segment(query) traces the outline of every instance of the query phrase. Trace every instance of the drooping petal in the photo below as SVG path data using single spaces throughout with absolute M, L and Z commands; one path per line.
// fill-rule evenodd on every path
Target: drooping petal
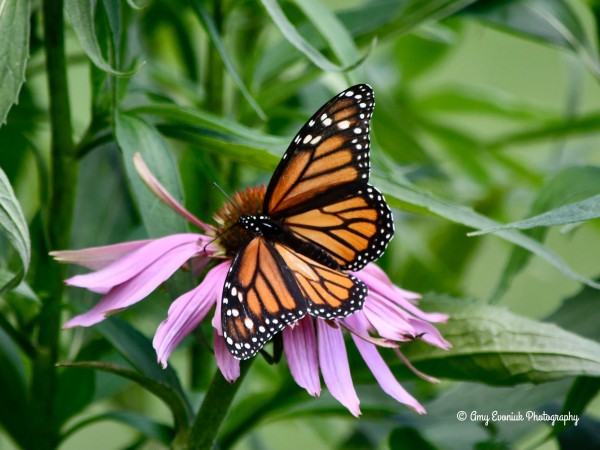
M 190 222 L 206 232 L 212 232 L 213 228 L 201 221 L 192 214 L 171 195 L 158 180 L 157 180 L 144 162 L 140 153 L 135 153 L 133 160 L 135 168 L 142 179 L 151 191 L 168 206 L 177 213 Z
M 413 327 L 415 331 L 415 335 L 420 336 L 420 339 L 430 344 L 446 350 L 451 348 L 452 344 L 443 338 L 441 334 L 437 328 L 431 324 L 427 322 L 417 318 L 412 318 L 410 322 Z
M 49 253 L 56 261 L 63 263 L 75 264 L 95 270 L 98 270 L 108 265 L 127 254 L 149 243 L 151 240 L 137 240 L 118 244 L 95 247 L 77 250 L 53 251 Z
M 240 361 L 233 357 L 227 348 L 224 338 L 215 330 L 214 333 L 214 351 L 217 365 L 226 380 L 232 383 L 240 376 Z
M 292 375 L 297 384 L 307 390 L 308 393 L 313 396 L 319 396 L 321 391 L 317 346 L 313 320 L 310 316 L 305 316 L 292 327 L 288 326 L 284 328 L 283 335 L 283 341 L 284 349 L 289 368 Z
M 317 319 L 318 337 L 319 361 L 325 383 L 331 394 L 341 403 L 346 406 L 353 415 L 357 417 L 361 414 L 359 407 L 360 402 L 358 398 L 352 382 L 346 350 L 342 333 L 339 328 L 334 328 L 328 324 L 325 320 Z
M 370 263 L 365 268 L 358 272 L 351 272 L 364 282 L 369 289 L 369 294 L 378 294 L 383 297 L 404 309 L 408 312 L 422 319 L 432 322 L 446 322 L 448 315 L 437 313 L 428 313 L 423 311 L 416 306 L 416 300 L 420 298 L 420 295 L 400 288 L 392 283 L 392 282 L 384 271 L 374 263 Z
M 197 234 L 187 233 L 172 235 L 151 241 L 145 245 L 129 253 L 100 270 L 88 274 L 78 275 L 66 280 L 66 284 L 86 288 L 95 292 L 105 293 L 113 287 L 125 282 L 144 272 L 150 266 L 158 260 L 166 259 L 166 255 L 179 247 L 185 247 L 188 254 L 193 246 L 194 250 L 186 259 L 190 258 L 195 254 L 203 251 L 203 241 L 207 237 Z
M 90 326 L 101 321 L 106 317 L 128 307 L 144 298 L 169 277 L 186 261 L 198 252 L 197 242 L 193 241 L 173 248 L 165 253 L 132 278 L 113 288 L 90 310 L 73 318 L 65 324 L 63 328 L 68 328 L 76 326 Z
M 195 329 L 220 297 L 224 276 L 222 267 L 217 266 L 208 272 L 203 281 L 195 288 L 176 299 L 170 306 L 167 318 L 158 327 L 153 340 L 153 345 L 157 354 L 158 361 L 163 367 L 167 367 L 167 362 L 172 352 L 183 339 Z
M 410 322 L 411 316 L 403 310 L 389 301 L 390 300 L 375 292 L 370 291 L 364 305 L 362 312 L 367 319 L 380 336 L 397 341 L 403 341 L 407 340 L 406 335 L 415 335 L 415 331 Z
M 365 341 L 352 333 L 352 337 L 361 355 L 382 389 L 390 396 L 398 401 L 407 405 L 412 408 L 417 412 L 421 414 L 425 413 L 423 406 L 398 383 L 391 371 L 373 344 Z M 360 330 L 361 326 L 351 315 L 347 320 Z M 360 331 L 367 333 L 366 329 Z

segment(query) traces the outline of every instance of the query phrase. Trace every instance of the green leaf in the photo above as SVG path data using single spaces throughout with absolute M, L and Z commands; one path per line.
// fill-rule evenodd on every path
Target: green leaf
M 511 133 L 507 133 L 498 139 L 487 142 L 484 145 L 492 151 L 497 151 L 509 146 L 538 143 L 597 134 L 600 129 L 600 114 L 594 113 L 590 114 L 571 118 L 563 118 L 548 120 L 541 125 L 537 125 L 528 130 Z
M 341 66 L 333 63 L 324 56 L 299 33 L 294 26 L 288 19 L 276 0 L 260 0 L 271 18 L 288 42 L 302 53 L 314 63 L 319 68 L 326 71 L 345 71 L 349 66 Z
M 21 281 L 27 272 L 29 267 L 31 253 L 29 231 L 21 208 L 8 179 L 0 167 L 0 231 L 4 233 L 8 240 L 18 253 L 20 260 L 20 267 L 17 273 L 10 279 L 0 284 L 0 294 L 17 286 Z
M 561 415 L 572 414 L 570 415 L 580 417 L 594 398 L 595 398 L 600 390 L 600 378 L 596 377 L 578 377 L 573 384 L 568 393 L 561 411 Z M 559 435 L 562 431 L 570 426 L 574 425 L 573 421 L 565 422 L 557 421 L 555 425 L 550 432 L 549 437 Z
M 192 4 L 198 17 L 208 34 L 212 42 L 220 56 L 227 70 L 240 91 L 261 119 L 266 121 L 266 116 L 264 112 L 249 92 L 229 57 L 215 24 L 211 16 L 205 8 L 200 0 L 194 0 Z
M 9 336 L 0 327 L 0 397 L 2 400 L 2 407 L 0 407 L 0 423 L 3 428 L 21 448 L 28 448 L 29 443 L 32 439 L 27 425 L 30 421 L 29 410 L 29 398 L 25 372 L 21 357 L 15 344 Z
M 343 65 L 348 66 L 356 64 L 359 59 L 359 55 L 351 34 L 341 22 L 336 15 L 320 2 L 317 0 L 296 0 L 294 1 L 327 42 L 329 47 Z
M 0 128 L 5 122 L 8 114 L 13 104 L 17 103 L 20 90 L 25 80 L 25 72 L 29 50 L 30 20 L 29 22 L 30 6 L 29 0 L 2 0 L 0 4 L 0 62 L 0 117 Z
M 597 315 L 600 310 L 600 291 L 584 286 L 578 293 L 567 299 L 553 312 L 548 316 L 545 320 L 584 337 L 600 343 L 600 328 L 598 325 Z
M 268 150 L 263 146 L 257 146 L 256 144 L 244 141 L 229 135 L 214 134 L 196 127 L 182 126 L 161 126 L 160 129 L 167 136 L 187 142 L 202 149 L 202 151 L 207 151 L 230 158 L 241 164 L 266 170 L 271 172 L 276 167 L 281 155 Z
M 251 128 L 246 127 L 235 121 L 200 110 L 189 107 L 184 107 L 166 104 L 143 105 L 132 109 L 128 112 L 135 115 L 146 114 L 163 118 L 170 125 L 179 124 L 192 126 L 196 128 L 199 134 L 204 134 L 215 137 L 221 136 L 225 141 L 229 142 L 233 141 L 250 145 L 267 148 L 276 152 L 286 147 L 289 143 L 289 139 L 268 135 Z
M 515 314 L 503 308 L 446 298 L 428 296 L 422 307 L 449 314 L 449 322 L 438 326 L 442 335 L 454 345 L 448 352 L 417 341 L 406 348 L 405 354 L 418 368 L 431 375 L 454 379 L 484 382 L 493 385 L 510 385 L 529 382 L 540 383 L 572 376 L 600 376 L 600 344 L 565 330 L 553 324 L 541 322 Z
M 147 188 L 137 173 L 133 164 L 133 157 L 135 153 L 139 152 L 151 171 L 169 192 L 182 204 L 183 194 L 175 160 L 161 135 L 151 125 L 140 119 L 120 112 L 116 112 L 115 129 L 117 142 L 121 150 L 127 175 L 134 195 L 137 201 L 141 216 L 149 236 L 154 238 L 187 231 L 185 221 L 166 206 Z
M 144 375 L 138 372 L 113 363 L 91 361 L 89 362 L 61 363 L 58 366 L 69 368 L 82 368 L 99 370 L 117 375 L 135 382 L 160 399 L 168 406 L 174 417 L 175 427 L 178 431 L 187 429 L 189 422 L 188 412 L 185 405 L 181 402 L 181 398 L 168 386 Z
M 131 365 L 141 372 L 144 376 L 170 388 L 174 392 L 186 403 L 185 396 L 177 375 L 174 369 L 170 365 L 165 368 L 161 368 L 156 359 L 156 354 L 150 341 L 142 334 L 125 321 L 116 317 L 112 317 L 96 325 L 97 329 Z
M 74 30 L 84 51 L 94 64 L 98 68 L 116 76 L 129 76 L 135 73 L 138 69 L 126 72 L 120 71 L 110 65 L 110 64 L 104 57 L 96 36 L 93 12 L 93 8 L 94 2 L 87 0 L 65 0 L 65 8 L 69 15 Z
M 77 431 L 89 425 L 95 424 L 101 421 L 113 421 L 121 423 L 139 431 L 143 436 L 161 443 L 168 448 L 173 438 L 173 429 L 168 426 L 150 419 L 145 415 L 124 411 L 114 411 L 100 414 L 84 419 L 71 427 L 62 437 L 63 442 L 68 437 Z
M 600 193 L 600 168 L 591 166 L 585 167 L 569 167 L 555 174 L 539 191 L 538 195 L 531 208 L 529 213 L 534 215 L 553 208 L 572 202 L 576 202 L 580 199 Z M 517 274 L 521 272 L 528 262 L 531 254 L 527 252 L 522 248 L 514 248 L 505 266 L 500 279 L 489 299 L 490 303 L 496 303 L 506 291 Z M 541 228 L 527 230 L 527 235 L 538 241 L 543 241 L 548 230 Z
M 389 446 L 390 450 L 436 450 L 436 447 L 430 443 L 414 428 L 405 426 L 394 429 L 390 434 L 388 439 L 389 441 Z
M 585 28 L 579 18 L 571 8 L 568 2 L 561 0 L 512 0 L 514 1 L 495 2 L 485 1 L 479 2 L 468 10 L 468 14 L 498 26 L 527 35 L 551 44 L 567 48 L 577 53 L 582 61 L 592 72 L 596 77 L 600 78 L 600 63 L 592 42 L 596 38 L 588 37 Z
M 58 375 L 56 393 L 56 402 L 54 406 L 54 412 L 53 416 L 56 424 L 60 426 L 72 417 L 76 415 L 92 402 L 95 392 L 95 373 L 91 371 L 61 370 Z
M 579 202 L 571 203 L 530 218 L 491 228 L 469 233 L 472 236 L 481 235 L 509 229 L 529 229 L 537 227 L 545 227 L 592 220 L 600 217 L 600 195 L 595 195 Z
M 466 207 L 457 205 L 428 193 L 416 189 L 397 180 L 387 179 L 372 176 L 374 185 L 381 189 L 390 205 L 411 212 L 439 217 L 477 229 L 482 229 L 497 226 L 498 223 Z M 500 237 L 527 250 L 540 257 L 556 268 L 567 277 L 596 288 L 600 288 L 600 283 L 595 282 L 575 272 L 556 254 L 535 240 L 523 234 L 513 230 L 503 230 L 494 235 Z
M 444 442 L 454 442 L 453 448 L 474 448 L 475 443 L 489 436 L 480 421 L 471 421 L 470 415 L 472 411 L 479 414 L 486 414 L 491 417 L 494 411 L 506 415 L 520 412 L 524 416 L 527 411 L 534 411 L 549 404 L 562 401 L 571 383 L 571 379 L 534 385 L 530 383 L 507 387 L 490 386 L 472 382 L 464 382 L 443 392 L 430 402 L 424 403 L 428 414 L 417 419 L 417 424 L 426 427 L 427 434 L 435 444 L 445 448 Z M 490 431 L 499 439 L 516 447 L 523 437 L 528 435 L 534 430 L 539 428 L 539 422 L 530 421 L 516 422 L 489 422 Z M 457 414 L 461 410 L 468 414 L 466 421 L 457 426 Z

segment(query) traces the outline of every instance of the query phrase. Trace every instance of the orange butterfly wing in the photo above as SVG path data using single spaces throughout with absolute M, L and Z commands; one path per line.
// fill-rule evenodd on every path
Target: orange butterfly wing
M 255 235 L 236 255 L 226 279 L 223 293 L 222 322 L 225 341 L 231 353 L 240 360 L 252 357 L 283 327 L 296 321 L 307 313 L 326 319 L 344 317 L 361 308 L 368 291 L 364 282 L 341 270 L 358 270 L 381 255 L 394 234 L 392 214 L 381 193 L 368 183 L 370 167 L 370 122 L 374 105 L 373 90 L 365 84 L 351 87 L 329 101 L 305 124 L 288 148 L 275 172 L 267 189 L 263 205 L 263 216 L 241 216 L 240 225 Z
M 236 359 L 247 359 L 255 355 L 271 338 L 288 324 L 293 323 L 308 313 L 315 316 L 327 319 L 346 316 L 362 308 L 367 289 L 363 282 L 351 275 L 328 267 L 296 252 L 283 244 L 270 242 L 261 236 L 253 238 L 238 254 L 231 265 L 223 291 L 222 310 L 222 326 L 227 347 Z
M 309 243 L 318 250 L 311 251 L 309 245 L 296 249 L 311 258 L 323 252 L 334 260 L 340 269 L 358 270 L 381 255 L 392 238 L 394 231 L 392 214 L 381 193 L 368 183 L 370 167 L 370 122 L 374 106 L 374 95 L 369 85 L 355 85 L 341 93 L 326 104 L 307 122 L 294 139 L 275 172 L 267 189 L 263 210 L 264 215 L 285 225 L 287 231 L 297 239 Z

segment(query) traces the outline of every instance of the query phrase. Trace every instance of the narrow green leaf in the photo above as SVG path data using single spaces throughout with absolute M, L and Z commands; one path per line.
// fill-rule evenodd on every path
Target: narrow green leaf
M 419 99 L 419 111 L 429 114 L 443 114 L 454 113 L 481 114 L 514 120 L 529 120 L 533 119 L 546 120 L 553 116 L 553 112 L 528 103 L 522 99 L 489 87 L 465 86 L 457 85 L 455 86 L 448 86 L 432 91 Z
M 497 151 L 509 146 L 529 144 L 552 141 L 597 134 L 600 129 L 600 114 L 592 113 L 592 114 L 571 118 L 562 118 L 550 120 L 541 125 L 537 125 L 528 130 L 508 133 L 497 139 L 484 144 L 491 151 Z
M 600 327 L 598 327 L 598 311 L 600 311 L 600 291 L 584 286 L 578 293 L 567 299 L 553 312 L 544 320 L 554 323 L 563 328 L 577 334 L 600 343 Z
M 469 233 L 470 236 L 474 236 L 497 232 L 497 231 L 511 229 L 529 229 L 537 227 L 545 227 L 592 220 L 600 217 L 600 195 L 595 195 L 579 202 L 571 203 L 558 208 L 553 209 L 547 212 L 527 219 Z
M 582 166 L 580 167 L 569 167 L 555 174 L 540 190 L 530 210 L 530 215 L 535 215 L 547 210 L 558 207 L 571 202 L 576 202 L 581 199 L 600 193 L 600 168 L 591 166 Z M 531 254 L 527 252 L 522 248 L 514 248 L 506 264 L 499 280 L 489 299 L 489 303 L 496 303 L 510 286 L 512 281 L 526 266 L 530 259 Z M 547 232 L 546 228 L 533 228 L 524 233 L 537 241 L 542 242 Z
M 58 375 L 56 393 L 56 401 L 54 408 L 53 416 L 56 424 L 60 426 L 73 416 L 75 416 L 91 403 L 94 398 L 95 390 L 95 373 L 91 371 L 84 371 L 60 370 Z
M 393 429 L 388 438 L 390 450 L 436 450 L 437 448 L 429 442 L 421 435 L 417 429 L 406 426 Z
M 225 141 L 234 141 L 250 145 L 263 146 L 274 151 L 284 149 L 289 143 L 288 139 L 275 136 L 271 136 L 251 128 L 246 127 L 234 121 L 210 113 L 205 111 L 192 108 L 166 104 L 156 104 L 137 107 L 128 112 L 135 115 L 146 114 L 163 118 L 171 125 L 178 123 L 195 127 L 201 135 L 203 132 L 208 135 L 215 136 L 221 135 Z
M 271 18 L 288 42 L 301 52 L 317 66 L 323 70 L 328 71 L 342 71 L 347 70 L 349 66 L 341 66 L 333 63 L 325 57 L 300 34 L 288 19 L 276 0 L 260 0 Z
M 186 142 L 210 152 L 230 158 L 241 164 L 266 170 L 271 171 L 276 167 L 281 155 L 267 149 L 254 143 L 245 141 L 230 135 L 226 135 L 215 133 L 211 133 L 207 130 L 200 129 L 196 127 L 182 126 L 163 126 L 159 129 L 167 136 Z
M 0 396 L 1 400 L 0 415 L 0 423 L 3 429 L 18 443 L 21 448 L 29 448 L 31 437 L 28 432 L 28 427 L 24 426 L 30 420 L 29 413 L 29 401 L 28 390 L 25 371 L 18 349 L 10 337 L 0 328 Z
M 3 61 L 0 65 L 0 127 L 4 124 L 12 105 L 17 103 L 20 90 L 25 80 L 25 70 L 29 54 L 30 14 L 30 0 L 0 0 L 0 61 Z
M 573 384 L 568 393 L 561 411 L 562 415 L 570 414 L 578 417 L 582 416 L 587 407 L 600 391 L 600 377 L 578 377 Z M 550 432 L 549 437 L 559 435 L 562 431 L 570 426 L 574 425 L 573 422 L 557 422 Z
M 431 401 L 424 404 L 428 414 L 417 419 L 417 425 L 427 426 L 424 422 L 435 423 L 434 427 L 438 429 L 443 428 L 444 433 L 440 433 L 431 440 L 439 446 L 445 442 L 452 442 L 457 445 L 453 448 L 476 448 L 475 443 L 482 440 L 485 432 L 480 421 L 471 422 L 470 413 L 474 411 L 479 414 L 486 414 L 491 417 L 495 410 L 502 415 L 516 414 L 520 412 L 525 416 L 526 412 L 543 408 L 550 403 L 554 404 L 562 401 L 571 384 L 572 380 L 567 378 L 559 381 L 537 384 L 526 383 L 515 386 L 491 386 L 473 382 L 465 382 L 445 391 Z M 512 422 L 494 422 L 490 420 L 489 429 L 493 429 L 494 435 L 500 440 L 516 447 L 523 437 L 530 434 L 534 429 L 539 429 L 540 423 L 534 421 Z M 466 421 L 457 426 L 457 414 L 460 410 L 469 414 Z M 432 436 L 431 432 L 426 435 Z
M 150 169 L 167 190 L 181 203 L 183 197 L 181 185 L 175 160 L 161 135 L 151 125 L 140 119 L 117 111 L 115 122 L 115 129 L 117 142 L 122 152 L 125 169 L 140 211 L 141 216 L 149 236 L 153 238 L 186 231 L 185 220 L 174 213 L 155 196 L 145 185 L 135 170 L 133 163 L 134 153 L 139 152 Z
M 318 0 L 296 0 L 294 1 L 327 42 L 328 45 L 341 63 L 346 66 L 354 65 L 359 59 L 358 51 L 354 43 L 352 36 L 336 15 L 332 12 Z
M 249 92 L 230 58 L 226 50 L 215 24 L 210 15 L 200 0 L 194 0 L 192 4 L 198 17 L 208 34 L 212 42 L 220 56 L 227 70 L 240 91 L 254 110 L 262 120 L 266 120 L 266 116 L 264 112 Z
M 112 421 L 121 423 L 130 427 L 140 432 L 143 436 L 161 443 L 167 448 L 171 443 L 173 438 L 173 428 L 155 421 L 145 415 L 124 411 L 114 411 L 111 412 L 99 414 L 86 418 L 75 424 L 64 433 L 62 437 L 63 441 L 71 435 L 87 426 L 95 424 L 102 421 Z
M 518 0 L 505 2 L 479 2 L 468 10 L 468 14 L 498 26 L 530 36 L 548 43 L 570 49 L 580 56 L 581 60 L 596 77 L 600 79 L 600 61 L 592 43 L 595 38 L 588 35 L 582 23 L 567 1 L 561 0 Z
M 184 430 L 188 427 L 189 421 L 188 412 L 185 405 L 177 394 L 171 387 L 157 381 L 131 369 L 112 363 L 93 361 L 88 362 L 60 363 L 59 367 L 93 369 L 111 373 L 135 382 L 160 399 L 168 406 L 173 415 L 176 430 Z
M 406 355 L 418 368 L 431 375 L 448 378 L 483 382 L 493 385 L 510 385 L 529 382 L 540 383 L 575 376 L 600 377 L 600 344 L 565 330 L 555 325 L 520 316 L 502 308 L 488 305 L 466 302 L 455 299 L 428 297 L 431 301 L 422 302 L 429 308 L 449 314 L 449 322 L 438 327 L 443 336 L 452 343 L 453 348 L 446 351 L 417 342 L 406 348 Z
M 89 0 L 65 0 L 65 8 L 69 15 L 74 30 L 84 51 L 94 64 L 98 68 L 116 76 L 129 76 L 135 73 L 139 68 L 126 72 L 120 71 L 112 66 L 104 57 L 96 36 L 93 13 L 93 6 L 95 3 Z
M 380 177 L 373 177 L 373 184 L 382 189 L 390 205 L 411 212 L 439 217 L 477 229 L 482 229 L 497 226 L 498 223 L 464 206 L 457 205 L 428 193 L 416 189 L 397 180 L 384 179 Z M 559 256 L 537 241 L 525 235 L 514 230 L 502 230 L 495 235 L 523 248 L 540 257 L 560 271 L 564 276 L 596 288 L 600 288 L 600 283 L 595 282 L 577 273 L 568 266 Z
M 28 270 L 31 256 L 29 230 L 18 201 L 7 177 L 0 167 L 0 232 L 6 235 L 7 239 L 17 252 L 20 259 L 20 267 L 17 273 L 11 279 L 0 284 L 0 294 L 17 286 L 21 281 Z
M 149 339 L 147 338 L 126 322 L 116 317 L 112 317 L 96 325 L 97 329 L 133 367 L 139 371 L 146 377 L 168 387 L 180 397 L 187 407 L 187 401 L 176 372 L 170 365 L 165 368 L 161 368 L 156 359 L 156 354 Z

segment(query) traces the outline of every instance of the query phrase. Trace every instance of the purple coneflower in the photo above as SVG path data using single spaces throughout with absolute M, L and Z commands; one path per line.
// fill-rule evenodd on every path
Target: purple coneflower
M 231 227 L 241 214 L 260 214 L 265 187 L 249 189 L 234 194 L 235 205 L 229 202 L 215 215 L 216 227 L 206 225 L 182 207 L 152 175 L 138 154 L 134 159 L 137 170 L 151 190 L 174 210 L 206 233 L 177 234 L 160 238 L 71 251 L 56 251 L 51 254 L 57 261 L 77 264 L 96 270 L 88 274 L 78 275 L 66 280 L 67 285 L 82 287 L 104 295 L 94 307 L 68 321 L 63 327 L 90 326 L 142 300 L 180 268 L 185 267 L 198 275 L 202 274 L 208 265 L 212 265 L 198 286 L 174 300 L 169 309 L 167 317 L 159 326 L 153 340 L 159 363 L 165 367 L 174 348 L 215 308 L 212 323 L 214 330 L 214 351 L 218 367 L 227 381 L 234 382 L 240 374 L 240 362 L 229 353 L 222 335 L 220 311 L 222 290 L 232 257 L 244 238 L 239 232 L 240 227 Z M 377 347 L 390 347 L 419 376 L 430 381 L 437 381 L 417 371 L 400 353 L 399 344 L 417 337 L 430 344 L 445 349 L 451 346 L 431 323 L 446 322 L 447 315 L 422 312 L 417 306 L 418 295 L 395 286 L 378 266 L 372 263 L 354 274 L 366 284 L 369 290 L 363 309 L 343 319 L 325 320 L 306 316 L 282 331 L 283 345 L 289 368 L 296 382 L 311 395 L 318 396 L 321 390 L 319 368 L 329 392 L 355 416 L 360 415 L 359 402 L 352 380 L 342 330 L 348 331 L 365 362 L 384 391 L 393 398 L 420 413 L 425 413 L 423 406 L 400 385 L 379 353 Z

